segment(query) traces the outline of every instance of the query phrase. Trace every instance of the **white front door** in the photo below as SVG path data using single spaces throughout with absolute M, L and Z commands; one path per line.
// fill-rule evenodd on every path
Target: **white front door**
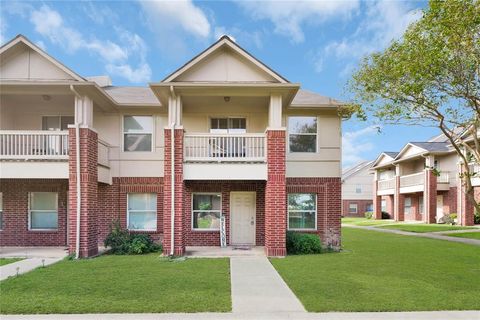
M 444 214 L 443 211 L 443 195 L 437 195 L 437 204 L 436 213 L 436 217 L 437 223 L 441 217 L 442 218 Z
M 255 245 L 255 225 L 256 203 L 256 192 L 231 192 L 230 197 L 230 219 L 231 217 L 230 226 L 230 245 Z

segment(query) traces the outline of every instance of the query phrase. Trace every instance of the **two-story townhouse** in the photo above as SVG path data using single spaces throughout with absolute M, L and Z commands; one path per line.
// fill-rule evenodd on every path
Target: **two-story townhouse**
M 459 174 L 462 170 L 462 164 L 454 149 L 442 134 L 426 142 L 409 142 L 398 152 L 383 152 L 377 157 L 372 166 L 374 173 L 374 203 L 375 217 L 379 219 L 382 210 L 388 212 L 397 221 L 422 221 L 426 223 L 440 223 L 443 216 L 453 213 L 457 213 L 459 225 L 473 225 L 473 207 L 468 201 Z
M 67 246 L 81 257 L 95 255 L 114 220 L 132 232 L 146 233 L 162 243 L 166 254 L 183 255 L 188 246 L 219 246 L 223 229 L 229 246 L 264 246 L 268 256 L 284 256 L 286 231 L 293 230 L 318 234 L 325 245 L 335 248 L 340 246 L 341 188 L 341 119 L 338 114 L 339 101 L 305 90 L 282 77 L 225 36 L 160 82 L 152 83 L 147 87 L 114 87 L 108 77 L 83 78 L 20 35 L 0 48 L 0 188 L 2 220 L 1 246 Z
M 372 187 L 373 173 L 371 167 L 374 161 L 362 161 L 355 165 L 344 170 L 342 174 L 342 216 L 364 217 L 366 212 L 373 212 L 373 192 Z

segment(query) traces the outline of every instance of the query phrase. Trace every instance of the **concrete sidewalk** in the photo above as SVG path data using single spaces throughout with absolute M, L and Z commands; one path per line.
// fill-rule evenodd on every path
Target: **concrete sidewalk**
M 0 267 L 0 281 L 4 280 L 10 277 L 25 273 L 33 270 L 39 267 L 50 265 L 60 261 L 67 256 L 67 252 L 64 247 L 0 247 L 0 258 L 25 258 L 22 260 L 8 264 Z
M 300 313 L 305 312 L 304 307 L 283 280 L 271 264 L 266 257 L 231 257 L 230 262 L 232 301 L 232 310 L 234 314 L 245 313 L 286 313 L 284 312 Z
M 392 229 L 387 229 L 379 228 L 371 226 L 366 226 L 344 225 L 341 226 L 344 227 L 362 229 L 370 230 L 379 232 L 396 234 L 401 235 L 412 236 L 426 238 L 441 240 L 445 240 L 448 241 L 480 246 L 480 240 L 466 238 L 454 237 L 450 237 L 446 235 L 439 234 L 439 232 L 429 233 L 418 233 Z M 462 230 L 465 232 L 469 232 L 468 228 L 467 230 Z M 471 229 L 474 230 L 476 229 Z
M 2 320 L 32 320 L 36 319 L 45 320 L 49 319 L 56 320 L 96 320 L 100 319 L 111 320 L 164 320 L 168 319 L 177 320 L 219 320 L 223 319 L 230 320 L 281 320 L 285 319 L 306 320 L 476 320 L 480 319 L 480 311 L 436 311 L 432 312 L 386 312 L 344 313 L 312 313 L 298 312 L 282 313 L 278 312 L 264 313 L 253 312 L 247 313 L 199 313 L 181 314 L 177 313 L 153 314 L 97 314 L 63 315 L 1 315 Z

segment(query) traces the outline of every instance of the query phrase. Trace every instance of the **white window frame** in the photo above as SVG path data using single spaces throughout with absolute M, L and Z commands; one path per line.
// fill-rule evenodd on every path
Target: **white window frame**
M 150 153 L 154 152 L 155 140 L 155 130 L 156 126 L 155 121 L 155 116 L 152 114 L 123 114 L 121 117 L 121 123 L 122 133 L 121 138 L 122 152 L 131 154 L 134 153 Z M 151 136 L 151 150 L 149 151 L 131 151 L 125 150 L 125 135 L 127 134 L 150 134 Z M 152 131 L 150 132 L 145 131 L 125 132 L 125 128 L 124 124 L 125 120 L 125 117 L 137 117 L 135 116 L 142 117 L 151 117 L 152 121 Z
M 157 193 L 151 192 L 131 192 L 127 193 L 127 209 L 126 207 L 127 213 L 127 218 L 126 222 L 127 226 L 127 230 L 131 231 L 148 232 L 156 232 L 158 227 L 158 197 Z M 151 194 L 155 196 L 156 202 L 156 207 L 154 211 L 155 213 L 155 228 L 153 229 L 132 229 L 128 226 L 130 226 L 129 219 L 130 215 L 129 204 L 130 199 L 129 199 L 131 194 Z M 143 212 L 148 213 L 152 212 L 152 210 L 133 210 L 131 211 L 139 212 Z
M 404 214 L 411 214 L 412 208 L 413 207 L 412 202 L 412 198 L 410 197 L 405 197 L 404 200 Z M 407 207 L 406 202 L 407 204 L 407 200 L 408 198 L 410 203 L 408 207 L 409 210 L 407 212 Z
M 294 154 L 314 154 L 318 153 L 318 145 L 319 141 L 318 132 L 319 128 L 318 123 L 318 116 L 306 115 L 290 115 L 292 116 L 287 116 L 287 136 L 288 152 Z M 306 117 L 315 118 L 316 120 L 316 130 L 318 130 L 314 133 L 291 133 L 294 135 L 311 135 L 316 137 L 315 140 L 315 151 L 313 152 L 303 152 L 291 151 L 290 146 L 290 134 L 291 134 L 289 126 L 290 120 L 290 118 L 300 118 L 302 117 Z
M 290 193 L 287 193 L 287 230 L 292 231 L 316 231 L 318 228 L 318 202 L 317 195 L 316 193 L 306 192 L 294 192 Z M 312 212 L 312 210 L 292 210 L 288 209 L 288 196 L 291 194 L 313 194 L 315 198 L 315 202 L 314 200 L 315 206 L 314 214 L 315 218 L 315 227 L 313 228 L 290 228 L 289 223 L 289 216 L 290 212 Z
M 41 118 L 41 125 L 42 131 L 66 131 L 69 129 L 63 130 L 61 129 L 62 119 L 63 118 L 68 117 L 72 117 L 75 122 L 75 115 L 50 115 L 46 114 L 48 115 L 42 115 Z M 59 129 L 57 130 L 47 130 L 43 129 L 43 119 L 46 117 L 58 117 L 59 119 Z
M 361 194 L 362 192 L 362 186 L 359 184 L 358 183 L 355 187 L 355 193 L 357 194 Z
M 206 229 L 200 228 L 195 228 L 194 225 L 194 213 L 197 212 L 219 212 L 221 218 L 223 210 L 222 196 L 222 192 L 195 192 L 191 194 L 191 230 L 196 232 L 215 231 L 220 231 L 220 227 L 218 228 L 210 228 Z M 194 196 L 197 195 L 219 195 L 220 197 L 220 209 L 218 210 L 194 210 L 194 205 L 193 207 Z
M 58 231 L 58 214 L 59 216 L 58 208 L 59 210 L 58 201 L 58 192 L 52 192 L 35 191 L 31 192 L 28 192 L 28 230 L 31 231 L 45 231 L 54 232 Z M 51 210 L 32 210 L 31 207 L 31 195 L 34 193 L 53 193 L 56 195 L 55 199 L 56 197 L 55 205 L 56 203 L 57 222 L 57 228 L 46 228 L 48 229 L 42 228 L 32 228 L 31 223 L 32 219 L 31 218 L 32 211 L 39 212 L 51 212 Z
M 209 132 L 215 134 L 243 134 L 247 133 L 248 124 L 248 120 L 246 116 L 211 116 L 208 118 L 208 122 Z M 244 132 L 232 132 L 229 130 L 240 130 L 238 129 L 232 129 L 228 128 L 229 126 L 230 119 L 245 119 L 245 127 Z M 215 119 L 227 119 L 227 129 L 212 129 L 212 120 Z
M 358 214 L 358 203 L 349 203 L 349 208 L 348 213 L 351 214 Z M 353 212 L 351 211 L 352 207 L 352 204 L 355 208 L 355 212 Z

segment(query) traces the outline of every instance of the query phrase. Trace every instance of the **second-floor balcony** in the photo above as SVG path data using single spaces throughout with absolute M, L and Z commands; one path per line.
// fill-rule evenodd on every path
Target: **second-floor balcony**
M 68 140 L 68 131 L 52 131 L 30 130 L 26 131 L 10 130 L 0 130 L 0 160 L 68 160 L 69 143 Z
M 266 145 L 265 134 L 223 134 L 201 133 L 195 134 L 185 134 L 184 141 L 184 150 L 185 162 L 266 162 Z

